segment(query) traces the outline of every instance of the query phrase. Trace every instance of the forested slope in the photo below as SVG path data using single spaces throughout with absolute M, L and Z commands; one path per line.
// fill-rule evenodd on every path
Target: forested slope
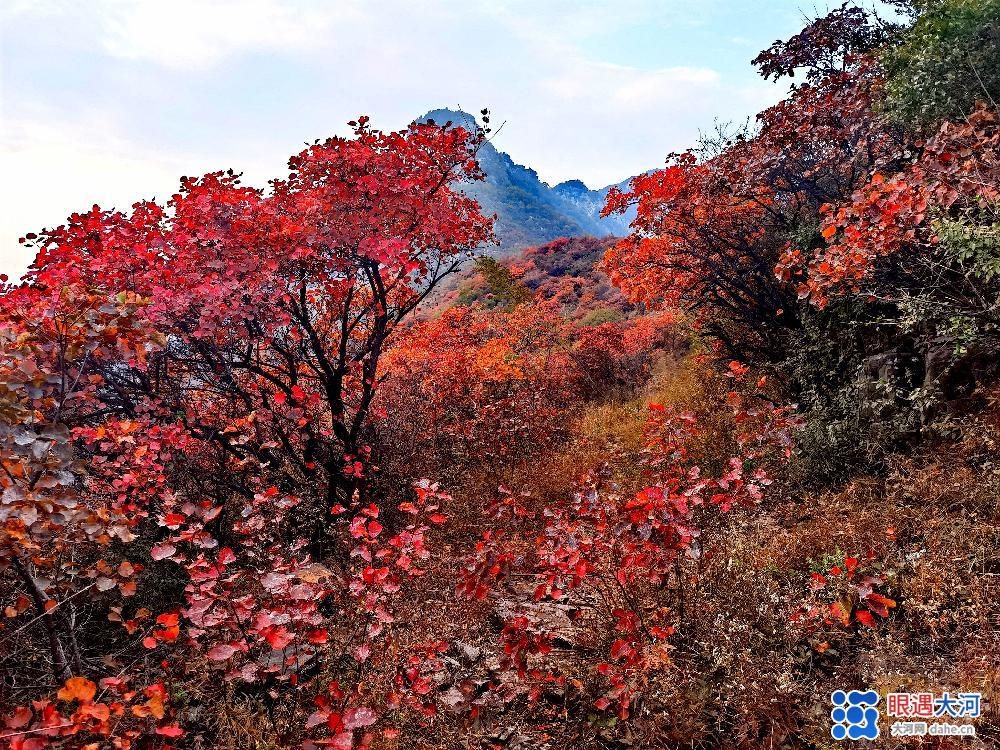
M 793 81 L 786 98 L 746 128 L 711 138 L 607 195 L 606 214 L 630 218 L 621 238 L 561 237 L 496 260 L 494 223 L 463 185 L 483 185 L 487 128 L 418 123 L 399 133 L 380 132 L 360 117 L 351 137 L 317 142 L 290 159 L 288 176 L 260 190 L 227 171 L 186 179 L 168 203 L 143 202 L 124 212 L 94 208 L 26 239 L 39 253 L 29 276 L 0 290 L 0 739 L 12 748 L 830 748 L 832 692 L 982 694 L 980 714 L 948 714 L 977 736 L 925 739 L 933 747 L 987 748 L 997 743 L 1000 415 L 997 344 L 1000 309 L 1000 4 L 995 0 L 919 0 L 890 22 L 845 4 L 755 58 L 762 76 Z M 893 736 L 883 715 L 879 743 L 897 748 L 912 741 Z

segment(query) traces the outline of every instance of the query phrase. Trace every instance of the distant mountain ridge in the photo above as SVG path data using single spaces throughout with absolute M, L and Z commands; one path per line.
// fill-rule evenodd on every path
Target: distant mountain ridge
M 598 190 L 589 189 L 581 180 L 571 180 L 551 186 L 541 180 L 535 170 L 517 163 L 506 153 L 498 150 L 492 143 L 484 143 L 477 156 L 487 178 L 482 182 L 463 186 L 462 191 L 479 201 L 485 214 L 497 214 L 496 232 L 501 244 L 496 255 L 506 255 L 521 248 L 545 244 L 560 237 L 625 235 L 635 212 L 606 217 L 600 217 L 610 185 Z M 435 109 L 417 119 L 421 122 L 432 121 L 440 125 L 450 122 L 471 129 L 478 127 L 473 115 L 459 110 Z M 618 185 L 627 188 L 628 178 Z

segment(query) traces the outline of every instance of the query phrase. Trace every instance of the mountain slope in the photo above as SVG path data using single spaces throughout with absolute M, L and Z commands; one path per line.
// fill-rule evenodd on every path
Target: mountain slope
M 571 180 L 552 187 L 540 179 L 535 170 L 517 163 L 507 154 L 499 150 L 491 143 L 485 143 L 480 150 L 478 159 L 486 174 L 486 181 L 462 187 L 465 192 L 479 201 L 485 214 L 497 214 L 496 231 L 501 244 L 496 254 L 506 255 L 520 248 L 544 244 L 560 237 L 625 235 L 632 215 L 600 217 L 610 185 L 599 190 L 590 189 L 580 180 Z M 471 129 L 477 127 L 474 116 L 461 111 L 438 108 L 427 113 L 419 121 L 433 121 L 440 125 L 450 122 Z M 627 186 L 627 180 L 619 185 Z

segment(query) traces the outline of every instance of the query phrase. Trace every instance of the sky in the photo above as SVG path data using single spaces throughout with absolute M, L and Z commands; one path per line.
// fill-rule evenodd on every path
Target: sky
M 0 271 L 16 279 L 32 259 L 17 240 L 22 234 L 62 223 L 70 213 L 93 206 L 126 208 L 141 198 L 169 198 L 181 177 L 232 167 L 257 186 L 286 174 L 286 159 L 314 139 L 350 133 L 346 123 L 364 113 L 381 129 L 398 129 L 433 108 L 491 109 L 496 146 L 552 184 L 574 178 L 598 188 L 662 164 L 667 153 L 687 147 L 716 121 L 741 121 L 781 98 L 786 86 L 760 80 L 749 62 L 760 49 L 801 29 L 804 19 L 830 7 L 817 0 L 325 0 L 0 0 L 0 263 Z

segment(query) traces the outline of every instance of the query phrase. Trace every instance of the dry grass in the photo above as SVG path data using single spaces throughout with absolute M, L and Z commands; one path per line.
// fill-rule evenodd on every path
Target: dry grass
M 960 425 L 960 440 L 929 446 L 918 454 L 898 458 L 888 477 L 860 477 L 838 490 L 798 497 L 780 486 L 762 506 L 722 515 L 704 529 L 701 556 L 688 564 L 679 583 L 685 597 L 667 657 L 651 674 L 629 722 L 608 722 L 592 709 L 599 683 L 594 667 L 612 631 L 583 632 L 578 646 L 559 650 L 550 666 L 580 683 L 571 692 L 530 705 L 522 698 L 486 709 L 475 723 L 449 711 L 427 720 L 401 716 L 403 732 L 391 745 L 378 739 L 372 748 L 507 748 L 511 750 L 579 748 L 829 748 L 828 696 L 835 688 L 868 686 L 888 690 L 982 691 L 987 711 L 976 723 L 979 737 L 929 745 L 979 750 L 998 742 L 997 687 L 1000 676 L 1000 511 L 1000 409 Z M 498 469 L 468 466 L 447 510 L 452 521 L 437 535 L 442 544 L 429 572 L 412 590 L 392 635 L 400 652 L 427 638 L 463 642 L 482 650 L 482 660 L 455 673 L 482 680 L 496 673 L 500 622 L 494 601 L 468 603 L 453 597 L 457 569 L 481 530 L 484 508 L 496 498 L 498 483 L 529 494 L 536 508 L 572 492 L 580 475 L 607 461 L 613 479 L 628 493 L 642 486 L 641 449 L 648 402 L 702 410 L 722 393 L 725 383 L 689 359 L 661 361 L 647 389 L 636 397 L 586 404 L 570 418 L 570 439 L 532 460 Z M 831 555 L 867 558 L 887 579 L 882 590 L 900 604 L 877 628 L 841 627 L 811 638 L 788 619 L 809 595 L 809 573 Z M 212 714 L 220 748 L 275 749 L 273 726 L 258 700 L 231 696 Z M 725 453 L 729 426 L 722 417 L 709 421 L 694 451 L 707 461 Z M 902 741 L 884 736 L 879 747 L 902 748 Z
M 688 570 L 686 607 L 666 670 L 650 676 L 650 686 L 628 726 L 583 729 L 574 734 L 576 746 L 689 747 L 830 747 L 827 696 L 837 687 L 870 685 L 880 690 L 982 691 L 988 708 L 977 724 L 978 740 L 961 739 L 961 748 L 985 748 L 997 740 L 996 686 L 1000 671 L 1000 608 L 997 582 L 1000 575 L 1000 471 L 997 411 L 960 426 L 960 441 L 929 446 L 919 454 L 898 458 L 887 478 L 859 477 L 839 490 L 790 498 L 779 488 L 760 509 L 732 512 L 702 538 L 705 554 Z M 701 407 L 718 397 L 726 385 L 690 359 L 662 361 L 647 389 L 637 397 L 587 405 L 573 418 L 570 441 L 532 463 L 511 468 L 504 480 L 512 487 L 528 490 L 541 503 L 572 491 L 575 477 L 609 459 L 614 479 L 629 492 L 643 481 L 639 460 L 647 402 L 657 402 L 679 409 Z M 886 578 L 885 591 L 900 603 L 889 619 L 873 629 L 854 627 L 830 635 L 832 645 L 822 653 L 788 619 L 808 593 L 809 572 L 829 555 L 869 557 Z M 704 461 L 725 453 L 728 424 L 709 422 L 694 450 Z M 469 505 L 471 526 L 486 485 L 479 478 L 456 491 L 456 506 Z M 561 667 L 585 678 L 586 654 L 565 654 Z M 580 700 L 567 720 L 587 724 L 588 707 Z M 562 747 L 552 734 L 537 746 Z M 900 741 L 885 737 L 884 747 L 902 747 Z M 527 713 L 518 723 L 531 727 Z

